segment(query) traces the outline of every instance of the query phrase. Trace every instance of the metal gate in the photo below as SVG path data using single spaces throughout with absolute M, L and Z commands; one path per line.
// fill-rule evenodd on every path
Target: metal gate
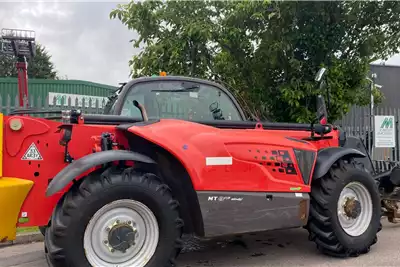
M 334 123 L 340 126 L 346 131 L 347 135 L 355 136 L 359 137 L 363 140 L 364 144 L 368 149 L 371 156 L 374 161 L 378 161 L 399 162 L 400 160 L 399 144 L 400 140 L 399 131 L 399 125 L 400 109 L 396 108 L 382 107 L 378 107 L 374 108 L 374 115 L 390 115 L 394 116 L 395 120 L 396 147 L 392 148 L 378 148 L 374 147 L 374 129 L 373 120 L 371 120 L 370 111 L 370 107 L 358 107 L 356 106 L 351 109 L 351 111 L 340 120 Z

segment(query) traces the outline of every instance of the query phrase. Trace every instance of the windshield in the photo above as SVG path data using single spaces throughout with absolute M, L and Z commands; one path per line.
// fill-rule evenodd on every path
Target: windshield
M 134 86 L 127 95 L 123 105 L 121 115 L 137 118 L 141 118 L 141 114 L 138 108 L 133 105 L 133 101 L 135 100 L 144 105 L 149 119 L 174 118 L 189 120 L 241 120 L 240 114 L 231 99 L 222 91 L 218 88 L 213 86 L 198 83 L 178 81 L 150 81 L 148 82 L 140 83 Z

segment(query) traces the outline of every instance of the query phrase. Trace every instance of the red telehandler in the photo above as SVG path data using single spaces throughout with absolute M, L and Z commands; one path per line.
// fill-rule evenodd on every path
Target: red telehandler
M 17 226 L 45 226 L 45 251 L 49 266 L 62 267 L 115 266 L 156 267 L 173 266 L 182 248 L 182 234 L 194 234 L 200 237 L 212 237 L 243 233 L 300 227 L 307 228 L 310 238 L 322 253 L 337 257 L 357 256 L 368 252 L 377 241 L 377 234 L 381 228 L 381 201 L 378 183 L 374 176 L 359 160 L 369 157 L 358 149 L 346 146 L 346 136 L 338 127 L 327 123 L 327 114 L 323 97 L 317 98 L 318 122 L 307 124 L 262 122 L 247 120 L 243 111 L 231 93 L 220 85 L 209 81 L 185 77 L 166 76 L 139 78 L 124 84 L 110 100 L 103 115 L 83 114 L 78 110 L 58 111 L 61 122 L 26 115 L 48 112 L 31 109 L 17 110 L 6 116 L 0 115 L 1 153 L 2 163 L 0 173 L 0 241 L 14 240 Z M 317 74 L 317 81 L 323 80 L 323 70 Z

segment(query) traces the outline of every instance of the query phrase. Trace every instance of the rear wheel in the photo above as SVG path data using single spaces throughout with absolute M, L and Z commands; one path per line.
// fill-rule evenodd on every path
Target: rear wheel
M 141 267 L 157 267 L 174 266 L 175 259 L 181 250 L 182 243 L 181 238 L 183 223 L 179 216 L 178 207 L 178 202 L 174 200 L 168 187 L 164 184 L 153 174 L 145 174 L 136 172 L 131 168 L 124 170 L 111 168 L 100 174 L 93 174 L 85 179 L 80 185 L 72 188 L 57 207 L 52 217 L 52 222 L 46 233 L 45 240 L 48 261 L 55 267 L 78 266 L 126 267 L 130 266 Z
M 328 173 L 323 177 L 313 182 L 312 186 L 311 195 L 310 215 L 307 227 L 309 234 L 309 238 L 316 243 L 319 250 L 325 254 L 338 257 L 358 256 L 358 255 L 369 252 L 371 246 L 377 242 L 377 234 L 381 229 L 381 207 L 378 187 L 375 181 L 371 175 L 358 167 L 353 160 L 340 160 L 333 165 Z

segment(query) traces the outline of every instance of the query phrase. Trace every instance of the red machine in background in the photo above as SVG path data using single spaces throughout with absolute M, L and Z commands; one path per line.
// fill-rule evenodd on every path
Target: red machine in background
M 30 30 L 8 29 L 2 29 L 1 33 L 0 44 L 0 54 L 10 55 L 10 56 L 14 55 L 17 61 L 16 66 L 18 73 L 18 75 L 19 107 L 29 107 L 28 94 L 28 77 L 27 73 L 28 65 L 28 60 L 34 57 L 36 49 L 35 46 L 35 32 Z

